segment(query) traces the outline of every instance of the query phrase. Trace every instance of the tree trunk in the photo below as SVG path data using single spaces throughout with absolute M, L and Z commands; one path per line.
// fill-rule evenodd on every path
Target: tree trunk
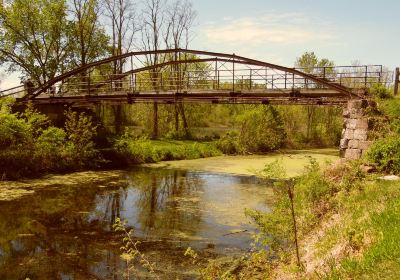
M 180 105 L 179 103 L 180 108 L 181 116 L 182 114 L 183 125 L 185 133 L 185 136 L 188 137 L 189 135 L 189 129 L 187 121 L 185 112 L 184 105 L 182 102 Z
M 155 101 L 153 104 L 153 130 L 152 137 L 153 139 L 157 139 L 158 137 L 158 105 Z
M 174 111 L 175 119 L 175 132 L 178 133 L 179 131 L 179 110 L 178 105 L 179 104 L 175 103 Z

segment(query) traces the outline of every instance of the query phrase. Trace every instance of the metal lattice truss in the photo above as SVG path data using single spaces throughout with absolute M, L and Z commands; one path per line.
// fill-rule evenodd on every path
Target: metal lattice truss
M 18 101 L 24 102 L 29 100 L 36 103 L 44 103 L 111 102 L 116 103 L 153 102 L 164 103 L 187 102 L 227 103 L 330 104 L 341 104 L 346 102 L 350 99 L 364 98 L 368 88 L 371 84 L 388 82 L 381 66 L 364 66 L 318 67 L 309 69 L 289 68 L 278 65 L 231 54 L 182 49 L 170 49 L 168 50 L 132 52 L 98 61 L 75 69 L 58 76 L 39 87 L 25 88 L 15 87 L 2 95 L 20 94 Z M 114 65 L 124 65 L 117 72 Z

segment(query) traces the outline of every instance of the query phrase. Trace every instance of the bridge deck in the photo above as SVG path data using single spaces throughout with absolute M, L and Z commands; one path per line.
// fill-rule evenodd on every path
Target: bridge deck
M 258 90 L 237 91 L 233 92 L 228 90 L 200 90 L 180 93 L 175 91 L 147 92 L 138 92 L 134 93 L 126 91 L 117 91 L 99 94 L 77 95 L 67 95 L 59 96 L 42 95 L 34 99 L 28 100 L 36 104 L 54 104 L 58 103 L 69 104 L 110 103 L 161 103 L 170 104 L 178 102 L 193 103 L 255 104 L 259 103 L 270 104 L 316 104 L 320 105 L 329 104 L 345 104 L 350 98 L 350 96 L 346 96 L 333 90 L 325 89 L 295 89 L 297 90 L 288 89 L 284 90 L 280 89 L 260 89 Z M 26 100 L 19 98 L 17 102 L 26 102 Z

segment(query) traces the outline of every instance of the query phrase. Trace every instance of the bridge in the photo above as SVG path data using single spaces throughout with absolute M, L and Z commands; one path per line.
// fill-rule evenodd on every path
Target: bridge
M 17 103 L 52 104 L 75 104 L 84 105 L 103 103 L 148 103 L 171 104 L 181 102 L 189 103 L 234 104 L 291 104 L 336 105 L 345 104 L 350 100 L 365 98 L 371 85 L 375 83 L 389 83 L 388 76 L 381 65 L 315 67 L 310 69 L 298 68 L 290 68 L 232 54 L 184 49 L 169 49 L 167 50 L 131 52 L 101 60 L 82 66 L 60 75 L 40 85 L 29 87 L 20 86 L 1 91 L 0 97 L 15 96 Z M 125 65 L 119 71 L 115 71 L 117 65 Z

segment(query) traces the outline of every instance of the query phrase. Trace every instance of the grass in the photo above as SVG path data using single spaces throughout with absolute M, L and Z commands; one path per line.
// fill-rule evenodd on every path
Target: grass
M 323 278 L 328 279 L 400 279 L 400 182 L 389 182 L 375 181 L 370 183 L 366 184 L 365 188 L 354 192 L 345 199 L 341 199 L 343 206 L 343 226 L 338 230 L 329 234 L 324 239 L 332 238 L 334 242 L 330 241 L 331 246 L 342 240 L 346 240 L 348 245 L 357 247 L 358 254 L 351 254 L 336 262 L 338 263 L 328 271 Z M 359 236 L 354 240 L 351 238 L 355 236 Z M 351 244 L 353 241 L 360 244 Z M 334 239 L 332 234 L 337 235 Z
M 364 174 L 357 163 L 352 164 L 337 164 L 323 171 L 315 167 L 309 168 L 310 172 L 297 179 L 294 188 L 294 202 L 299 235 L 301 260 L 304 266 L 304 271 L 294 269 L 295 265 L 293 239 L 287 195 L 279 184 L 275 187 L 277 201 L 271 213 L 262 213 L 255 211 L 248 211 L 248 215 L 259 225 L 261 235 L 257 236 L 270 248 L 266 252 L 265 263 L 258 267 L 251 258 L 245 263 L 245 267 L 234 279 L 246 279 L 239 277 L 257 272 L 261 279 L 324 279 L 328 280 L 347 279 L 400 279 L 400 181 L 394 181 L 390 182 L 377 179 L 377 175 Z
M 146 140 L 148 139 L 131 140 L 121 139 L 116 144 L 116 148 L 119 154 L 131 164 L 149 163 L 153 163 L 161 161 L 174 160 L 193 159 L 209 157 L 223 155 L 215 146 L 213 142 L 199 142 L 189 141 L 167 140 Z

